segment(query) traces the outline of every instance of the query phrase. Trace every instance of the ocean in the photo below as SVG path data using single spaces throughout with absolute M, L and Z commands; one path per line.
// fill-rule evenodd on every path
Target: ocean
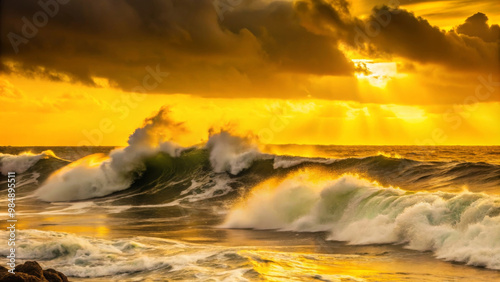
M 271 145 L 256 147 L 241 138 L 222 132 L 212 136 L 207 143 L 186 148 L 167 142 L 151 147 L 129 141 L 129 147 L 0 147 L 0 203 L 2 217 L 7 218 L 7 172 L 16 171 L 17 262 L 36 260 L 45 268 L 54 268 L 68 275 L 72 281 L 415 281 L 500 281 L 500 146 L 345 146 Z M 0 238 L 0 254 L 5 257 L 9 252 L 4 220 Z

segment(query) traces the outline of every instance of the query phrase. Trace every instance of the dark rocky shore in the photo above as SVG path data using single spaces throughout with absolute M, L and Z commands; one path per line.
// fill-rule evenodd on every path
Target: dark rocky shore
M 37 262 L 33 261 L 27 261 L 23 264 L 19 265 L 15 267 L 15 274 L 10 273 L 6 267 L 0 266 L 0 281 L 11 282 L 65 282 L 69 279 L 62 273 L 52 269 L 43 270 L 41 266 Z

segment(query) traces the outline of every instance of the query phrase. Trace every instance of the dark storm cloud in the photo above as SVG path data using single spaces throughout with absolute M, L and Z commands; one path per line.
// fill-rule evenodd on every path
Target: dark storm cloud
M 248 85 L 273 85 L 279 82 L 280 73 L 342 75 L 352 75 L 355 66 L 337 49 L 337 40 L 332 37 L 313 33 L 301 25 L 291 2 L 275 2 L 268 4 L 252 5 L 244 3 L 227 13 L 225 20 L 220 22 L 211 0 L 169 0 L 141 1 L 137 0 L 85 1 L 72 0 L 65 4 L 59 4 L 58 12 L 29 39 L 22 33 L 26 20 L 33 23 L 33 15 L 43 9 L 34 1 L 4 1 L 1 34 L 2 38 L 3 62 L 12 61 L 16 63 L 5 71 L 22 72 L 29 75 L 35 73 L 57 80 L 51 73 L 60 72 L 68 74 L 73 80 L 93 85 L 92 77 L 107 77 L 122 88 L 129 89 L 140 84 L 146 67 L 160 65 L 162 70 L 172 73 L 168 83 L 163 83 L 153 91 L 168 93 L 199 93 L 208 92 L 212 95 L 228 95 L 234 92 L 233 84 Z M 27 39 L 27 42 L 16 40 L 11 31 Z
M 469 18 L 467 23 L 457 28 L 458 33 L 454 31 L 444 31 L 432 25 L 426 20 L 413 14 L 409 11 L 382 6 L 374 9 L 372 15 L 365 21 L 356 23 L 358 27 L 357 31 L 362 34 L 354 37 L 362 38 L 354 43 L 361 43 L 374 56 L 381 52 L 406 58 L 416 62 L 440 64 L 450 69 L 486 72 L 498 72 L 499 62 L 499 48 L 498 41 L 490 40 L 492 32 L 487 34 L 482 32 L 483 29 L 489 32 L 495 30 L 497 26 L 483 26 L 479 29 L 472 25 Z M 489 36 L 488 40 L 483 36 Z
M 406 11 L 380 7 L 374 10 L 372 16 L 366 20 L 357 19 L 350 14 L 348 1 L 342 0 L 246 1 L 226 11 L 221 22 L 212 0 L 120 0 L 98 1 L 68 0 L 42 0 L 38 1 L 2 1 L 1 34 L 3 71 L 42 76 L 54 80 L 70 79 L 90 85 L 94 84 L 92 77 L 106 77 L 120 88 L 128 90 L 141 85 L 148 66 L 171 74 L 166 80 L 150 91 L 158 93 L 188 93 L 209 96 L 253 96 L 296 97 L 304 94 L 301 89 L 307 86 L 307 74 L 322 75 L 352 75 L 357 69 L 338 48 L 340 43 L 360 48 L 355 39 L 357 30 L 363 30 L 369 23 L 377 20 L 376 14 L 382 11 L 390 13 L 391 21 L 375 36 L 370 36 L 366 48 L 371 55 L 389 54 L 407 58 L 416 62 L 441 64 L 447 67 L 490 72 L 498 61 L 498 43 L 491 40 L 498 26 L 488 26 L 483 17 L 475 15 L 454 32 L 444 32 Z M 39 15 L 48 14 L 46 21 Z M 46 9 L 42 8 L 39 3 L 45 3 Z M 33 25 L 34 17 L 39 26 Z
M 500 25 L 494 25 L 488 26 L 488 18 L 485 14 L 481 13 L 477 13 L 472 16 L 466 19 L 465 23 L 458 26 L 455 30 L 459 33 L 474 37 L 478 37 L 482 39 L 487 42 L 498 42 L 500 39 Z
M 260 9 L 244 10 L 238 10 L 225 16 L 224 27 L 228 28 L 232 33 L 238 33 L 242 30 L 248 30 L 257 38 L 270 61 L 284 70 L 295 72 L 326 75 L 342 75 L 351 74 L 354 69 L 353 65 L 337 47 L 338 38 L 325 33 L 318 33 L 304 27 L 304 20 L 302 16 L 312 18 L 312 13 L 324 12 L 328 14 L 327 19 L 334 21 L 341 29 L 343 24 L 334 8 L 319 1 L 312 0 L 313 7 L 305 7 L 311 2 L 301 1 L 296 3 L 295 7 L 287 2 L 275 2 Z M 320 11 L 317 7 L 322 3 L 326 10 Z

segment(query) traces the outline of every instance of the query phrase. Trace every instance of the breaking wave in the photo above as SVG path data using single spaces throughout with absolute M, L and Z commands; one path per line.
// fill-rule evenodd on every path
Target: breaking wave
M 182 175 L 190 183 L 207 175 L 216 175 L 223 174 L 233 179 L 245 176 L 246 183 L 257 183 L 270 177 L 309 166 L 325 168 L 332 174 L 357 173 L 381 183 L 405 188 L 410 190 L 459 189 L 463 186 L 487 188 L 500 186 L 500 166 L 487 163 L 439 162 L 424 162 L 403 158 L 398 155 L 382 155 L 360 158 L 353 157 L 340 159 L 318 158 L 309 158 L 293 156 L 279 156 L 260 152 L 257 145 L 248 138 L 236 136 L 224 131 L 211 135 L 205 144 L 182 148 L 175 140 L 185 132 L 182 123 L 176 123 L 169 119 L 169 108 L 162 108 L 156 115 L 145 120 L 144 125 L 133 132 L 128 141 L 128 146 L 112 150 L 108 155 L 97 154 L 85 157 L 61 168 L 63 164 L 50 150 L 37 155 L 27 154 L 16 155 L 0 155 L 1 170 L 3 175 L 8 171 L 25 172 L 42 159 L 49 161 L 59 160 L 59 164 L 51 167 L 58 169 L 47 178 L 48 172 L 42 173 L 44 182 L 34 195 L 41 200 L 49 202 L 82 200 L 103 197 L 132 188 L 143 189 L 140 185 L 154 181 L 155 176 L 159 181 L 171 183 L 164 172 L 180 167 L 186 170 L 182 163 L 189 159 L 190 172 Z M 169 175 L 176 178 L 180 175 Z
M 7 175 L 9 172 L 24 173 L 42 159 L 47 159 L 51 157 L 54 158 L 58 158 L 50 149 L 39 154 L 33 154 L 29 152 L 24 152 L 18 155 L 6 154 L 0 153 L 0 171 L 2 175 Z
M 329 180 L 320 173 L 307 171 L 293 175 L 283 180 L 270 180 L 263 183 L 253 190 L 249 197 L 232 210 L 221 227 L 233 228 L 275 229 L 285 231 L 300 231 L 305 232 L 328 231 L 330 240 L 345 241 L 351 244 L 403 244 L 410 249 L 422 251 L 431 251 L 440 259 L 462 262 L 470 265 L 481 266 L 493 269 L 500 269 L 500 197 L 478 193 L 412 192 L 390 187 L 383 187 L 371 182 L 347 175 L 334 180 Z
M 500 186 L 500 166 L 486 163 L 432 162 L 423 162 L 407 159 L 376 156 L 361 158 L 329 159 L 271 155 L 262 153 L 252 147 L 247 147 L 242 139 L 223 132 L 211 137 L 205 146 L 184 148 L 171 142 L 162 143 L 158 146 L 130 146 L 113 150 L 108 156 L 99 154 L 88 156 L 72 163 L 54 172 L 35 193 L 38 198 L 48 202 L 81 200 L 102 197 L 142 185 L 146 182 L 155 180 L 170 183 L 175 178 L 187 181 L 207 181 L 206 175 L 225 175 L 233 179 L 244 177 L 254 184 L 273 176 L 308 167 L 322 168 L 334 175 L 349 173 L 359 174 L 366 178 L 378 181 L 383 185 L 401 187 L 407 190 L 434 190 L 456 192 L 466 188 L 472 191 L 483 191 L 494 190 Z M 164 171 L 180 170 L 185 172 L 165 175 Z

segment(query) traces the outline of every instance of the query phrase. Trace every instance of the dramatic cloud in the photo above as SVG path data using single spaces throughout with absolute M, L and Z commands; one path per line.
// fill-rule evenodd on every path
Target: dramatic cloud
M 33 15 L 43 10 L 34 2 L 6 2 L 3 7 L 2 26 L 3 50 L 4 68 L 6 72 L 21 72 L 27 75 L 37 74 L 53 80 L 61 80 L 55 73 L 69 74 L 70 79 L 90 85 L 94 84 L 94 77 L 108 78 L 122 89 L 129 90 L 142 84 L 143 77 L 147 74 L 145 66 L 159 66 L 160 71 L 172 73 L 172 77 L 151 91 L 161 93 L 190 93 L 211 96 L 234 96 L 236 91 L 252 93 L 256 96 L 280 95 L 279 90 L 296 88 L 293 74 L 353 75 L 354 65 L 336 48 L 337 41 L 323 35 L 317 35 L 302 27 L 291 2 L 278 2 L 254 4 L 240 7 L 226 13 L 225 20 L 221 22 L 211 0 L 121 1 L 74 1 L 58 6 L 58 12 L 48 19 L 47 24 L 37 29 L 32 39 L 28 33 L 33 22 Z M 298 94 L 296 90 L 288 93 L 293 96 Z M 285 72 L 293 76 L 282 77 Z
M 245 30 L 250 31 L 257 39 L 268 59 L 281 70 L 293 72 L 324 75 L 345 75 L 352 74 L 354 66 L 337 47 L 338 39 L 327 34 L 314 32 L 304 27 L 301 15 L 305 13 L 309 21 L 317 13 L 321 12 L 328 13 L 328 20 L 332 20 L 342 28 L 344 23 L 340 20 L 337 10 L 328 5 L 324 11 L 312 10 L 306 10 L 306 2 L 297 2 L 294 8 L 289 2 L 275 2 L 267 6 L 253 10 L 241 9 L 229 14 L 223 23 L 232 33 L 237 34 Z M 313 5 L 322 2 L 314 0 Z
M 92 1 L 41 0 L 43 1 L 3 1 L 1 14 L 2 61 L 1 70 L 5 73 L 20 73 L 27 76 L 37 76 L 56 81 L 70 81 L 98 87 L 97 78 L 107 78 L 111 84 L 127 91 L 147 83 L 149 93 L 184 93 L 213 97 L 262 97 L 301 98 L 309 96 L 331 99 L 355 99 L 357 94 L 346 91 L 335 95 L 328 92 L 313 92 L 321 86 L 311 84 L 311 78 L 326 76 L 352 77 L 356 71 L 365 73 L 347 57 L 341 46 L 346 46 L 374 58 L 391 56 L 422 64 L 436 64 L 452 70 L 485 73 L 498 72 L 498 25 L 488 26 L 486 15 L 477 13 L 453 31 L 445 32 L 405 10 L 383 6 L 375 8 L 369 18 L 361 19 L 352 16 L 347 0 L 246 1 L 222 11 L 210 0 L 155 0 L 151 1 L 129 0 Z M 148 82 L 148 77 L 153 77 L 163 74 L 161 83 Z
M 480 30 L 470 25 L 476 25 L 478 21 L 471 21 L 472 16 L 466 23 L 457 28 L 458 32 L 466 34 L 465 36 L 452 31 L 447 32 L 429 24 L 425 19 L 416 16 L 409 11 L 391 8 L 384 6 L 373 10 L 373 14 L 360 26 L 360 30 L 365 31 L 364 41 L 374 45 L 371 50 L 404 57 L 417 62 L 441 64 L 451 69 L 473 70 L 487 72 L 498 72 L 499 64 L 499 45 L 498 41 L 489 40 L 485 41 L 483 37 L 471 35 L 472 30 L 486 36 Z M 482 29 L 490 31 L 485 21 Z M 499 26 L 491 26 L 491 33 Z M 470 30 L 468 34 L 463 31 Z
M 488 26 L 488 18 L 485 14 L 481 13 L 477 13 L 472 16 L 466 19 L 465 23 L 457 27 L 456 30 L 458 33 L 463 34 L 474 37 L 478 37 L 482 39 L 487 42 L 498 42 L 500 39 L 500 25 L 494 25 Z

